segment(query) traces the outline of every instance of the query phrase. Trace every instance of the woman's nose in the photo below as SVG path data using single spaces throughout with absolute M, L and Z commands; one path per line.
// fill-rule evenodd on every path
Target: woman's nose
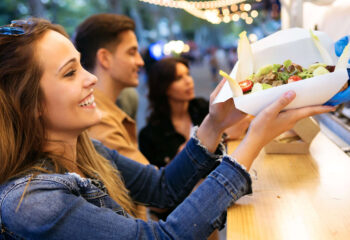
M 186 77 L 186 83 L 189 84 L 193 84 L 193 80 L 192 75 L 191 77 L 190 75 Z
M 89 87 L 94 86 L 97 82 L 98 80 L 96 76 L 85 70 L 84 70 L 86 74 L 85 80 L 84 81 L 84 85 L 85 87 Z

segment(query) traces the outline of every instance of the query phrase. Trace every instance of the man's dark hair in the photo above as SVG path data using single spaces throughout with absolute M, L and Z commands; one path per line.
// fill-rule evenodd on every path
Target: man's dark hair
M 77 49 L 81 54 L 81 63 L 83 67 L 89 71 L 91 71 L 94 69 L 96 61 L 96 55 L 97 51 L 101 48 L 105 48 L 112 52 L 116 49 L 115 48 L 119 43 L 121 41 L 120 34 L 128 30 L 135 31 L 135 25 L 134 21 L 130 18 L 126 16 L 113 14 L 96 14 L 88 18 L 77 27 L 74 39 L 74 43 Z

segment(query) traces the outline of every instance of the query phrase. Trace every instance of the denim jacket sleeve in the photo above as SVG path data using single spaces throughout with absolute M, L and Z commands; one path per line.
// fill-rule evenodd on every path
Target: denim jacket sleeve
M 97 151 L 116 165 L 122 176 L 127 188 L 130 192 L 131 197 L 136 201 L 144 204 L 161 208 L 167 208 L 174 207 L 180 203 L 192 190 L 196 183 L 202 178 L 208 175 L 210 171 L 218 164 L 218 159 L 222 157 L 223 147 L 221 144 L 217 151 L 218 154 L 209 154 L 205 148 L 199 147 L 200 143 L 196 138 L 192 138 L 187 144 L 183 151 L 179 153 L 167 167 L 157 170 L 154 166 L 150 165 L 145 166 L 120 155 L 117 151 L 108 149 L 99 142 L 94 140 L 94 144 Z
M 20 208 L 16 211 L 17 205 L 27 183 L 15 185 L 6 191 L 0 191 L 0 221 L 2 230 L 17 237 L 39 239 L 149 239 L 206 239 L 214 229 L 222 227 L 225 221 L 225 215 L 226 209 L 242 196 L 251 192 L 251 181 L 248 173 L 239 165 L 225 156 L 218 167 L 204 180 L 202 184 L 175 209 L 168 217 L 166 221 L 155 222 L 151 221 L 147 222 L 117 214 L 112 209 L 100 208 L 88 202 L 77 193 L 71 190 L 69 183 L 63 182 L 59 183 L 50 181 L 32 181 Z M 187 182 L 181 178 L 187 178 L 188 174 L 184 174 L 176 184 L 169 180 L 169 184 L 176 185 L 181 182 Z M 167 173 L 169 167 L 163 170 L 161 175 L 166 175 L 172 172 Z M 173 191 L 179 190 L 181 186 L 172 186 Z M 171 171 L 179 171 L 180 165 Z M 193 150 L 200 147 L 193 144 Z M 202 161 L 198 159 L 190 159 L 192 161 Z M 148 195 L 146 198 L 152 199 Z M 200 155 L 191 155 L 198 157 Z

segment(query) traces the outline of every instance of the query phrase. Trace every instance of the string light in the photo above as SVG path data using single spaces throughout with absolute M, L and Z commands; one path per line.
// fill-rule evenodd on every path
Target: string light
M 253 18 L 249 17 L 248 16 L 245 20 L 248 25 L 253 23 Z
M 258 15 L 258 11 L 257 10 L 253 10 L 252 12 L 251 10 L 251 17 L 256 18 Z
M 231 5 L 231 10 L 232 12 L 236 12 L 238 10 L 238 6 L 235 4 L 233 5 Z
M 219 8 L 223 7 L 228 6 L 246 1 L 247 0 L 226 0 L 206 1 L 199 1 L 201 2 L 196 1 L 192 1 L 178 0 L 180 1 L 172 0 L 140 0 L 140 1 L 149 3 L 162 6 L 177 8 L 193 7 L 199 9 L 208 9 Z
M 240 17 L 237 13 L 233 14 L 232 19 L 232 20 L 236 22 L 239 21 Z
M 245 4 L 244 7 L 244 11 L 250 11 L 251 9 L 251 5 L 249 4 Z
M 248 13 L 246 12 L 242 12 L 240 16 L 243 20 L 246 20 L 248 16 Z
M 202 1 L 196 1 L 174 0 L 139 0 L 139 1 L 157 5 L 166 7 L 177 8 L 182 9 L 196 17 L 211 22 L 209 23 L 218 24 L 222 22 L 228 23 L 232 21 L 239 21 L 240 18 L 248 24 L 252 24 L 254 19 L 258 16 L 258 12 L 256 10 L 250 11 L 250 17 L 248 13 L 252 8 L 251 4 L 247 3 L 242 3 L 247 0 L 224 0 Z M 262 0 L 255 0 L 256 2 L 260 2 Z
M 258 38 L 256 34 L 252 33 L 251 34 L 250 33 L 248 37 L 250 41 L 250 42 L 254 42 L 258 40 Z

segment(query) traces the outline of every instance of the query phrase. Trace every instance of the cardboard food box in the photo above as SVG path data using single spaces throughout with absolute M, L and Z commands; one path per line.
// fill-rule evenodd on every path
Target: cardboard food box
M 251 49 L 252 55 L 250 61 L 244 58 L 238 60 L 233 69 L 230 76 L 239 82 L 238 75 L 239 69 L 247 70 L 245 66 L 249 66 L 249 72 L 240 78 L 244 80 L 253 73 L 257 73 L 259 69 L 267 65 L 276 64 L 283 64 L 287 59 L 305 68 L 317 62 L 322 63 L 328 62 L 327 65 L 336 65 L 337 59 L 334 49 L 334 44 L 331 38 L 324 32 L 315 31 L 314 33 L 329 55 L 329 60 L 324 60 L 319 50 L 314 43 L 309 30 L 298 28 L 294 28 L 279 31 L 264 38 L 252 44 Z M 278 99 L 281 95 L 289 90 L 295 91 L 297 97 L 284 109 L 293 109 L 307 106 L 322 105 L 335 95 L 349 79 L 346 67 L 338 69 L 329 73 L 312 77 L 304 80 L 282 85 L 240 96 L 236 95 L 230 87 L 228 81 L 224 85 L 215 99 L 213 103 L 223 102 L 232 97 L 236 108 L 244 112 L 255 116 L 261 111 Z M 246 54 L 241 57 L 246 57 L 251 54 Z M 245 62 L 241 66 L 240 62 Z
M 283 134 L 279 137 L 275 139 L 265 146 L 265 153 L 272 154 L 305 154 L 309 153 L 309 147 L 312 141 L 317 134 L 321 130 L 318 124 L 313 118 L 309 117 L 301 120 L 297 122 L 292 131 L 287 134 Z

